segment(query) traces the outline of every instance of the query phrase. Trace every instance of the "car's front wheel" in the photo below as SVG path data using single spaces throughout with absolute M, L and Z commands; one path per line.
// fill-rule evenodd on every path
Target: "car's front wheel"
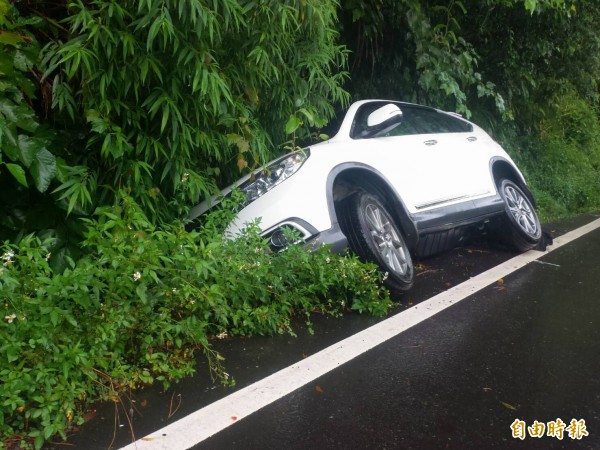
M 499 192 L 505 204 L 505 210 L 504 225 L 501 232 L 501 236 L 505 242 L 520 251 L 526 251 L 537 245 L 540 241 L 542 234 L 541 225 L 535 210 L 531 202 L 519 186 L 512 181 L 504 178 L 499 184 Z
M 375 262 L 381 270 L 387 273 L 386 284 L 390 288 L 404 291 L 409 289 L 413 284 L 414 274 L 412 260 L 407 246 L 400 230 L 383 204 L 378 198 L 365 192 L 357 192 L 343 201 L 340 220 L 351 249 L 363 259 Z

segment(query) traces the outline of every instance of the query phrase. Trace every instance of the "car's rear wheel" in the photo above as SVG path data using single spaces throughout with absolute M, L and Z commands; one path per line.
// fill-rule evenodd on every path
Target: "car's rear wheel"
M 343 200 L 340 220 L 344 231 L 348 239 L 351 250 L 363 259 L 375 262 L 387 275 L 385 282 L 389 288 L 405 291 L 413 285 L 414 273 L 411 255 L 400 230 L 382 202 L 376 197 L 365 192 L 358 192 Z
M 499 192 L 505 204 L 505 208 L 504 225 L 501 230 L 501 238 L 509 245 L 520 251 L 526 251 L 537 245 L 540 241 L 542 234 L 541 224 L 532 203 L 519 186 L 512 181 L 507 179 L 502 179 L 499 185 Z

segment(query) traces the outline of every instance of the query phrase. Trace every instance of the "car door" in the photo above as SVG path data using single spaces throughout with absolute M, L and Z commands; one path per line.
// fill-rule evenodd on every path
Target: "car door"
M 448 182 L 453 184 L 456 191 L 467 198 L 473 199 L 494 194 L 495 192 L 493 181 L 490 174 L 490 159 L 495 154 L 486 141 L 490 140 L 488 135 L 475 131 L 464 133 L 446 133 L 445 141 L 450 159 L 455 159 L 449 165 L 454 171 L 448 173 Z
M 368 138 L 371 142 L 362 142 L 375 152 L 380 169 L 396 188 L 409 210 L 416 212 L 465 201 L 482 192 L 481 177 L 473 175 L 473 171 L 481 171 L 481 158 L 477 157 L 477 137 L 470 123 L 431 108 L 400 104 L 403 116 L 400 124 L 383 134 Z M 358 124 L 362 120 L 361 115 L 357 114 Z M 368 105 L 372 108 L 376 105 Z

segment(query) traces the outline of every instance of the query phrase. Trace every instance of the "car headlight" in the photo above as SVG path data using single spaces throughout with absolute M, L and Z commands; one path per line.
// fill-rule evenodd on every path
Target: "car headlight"
M 246 185 L 240 187 L 242 191 L 246 194 L 249 203 L 255 200 L 297 172 L 309 156 L 309 150 L 303 150 L 286 156 L 274 162 L 262 169 L 251 178 Z

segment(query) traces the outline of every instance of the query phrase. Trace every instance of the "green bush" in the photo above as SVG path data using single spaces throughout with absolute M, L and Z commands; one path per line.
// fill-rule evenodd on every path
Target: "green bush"
M 1 250 L 0 296 L 4 313 L 0 322 L 0 427 L 3 441 L 33 442 L 36 448 L 57 434 L 65 438 L 65 430 L 81 421 L 82 405 L 100 399 L 118 402 L 123 390 L 158 382 L 165 386 L 194 372 L 194 353 L 201 352 L 208 358 L 213 377 L 225 383 L 232 383 L 210 343 L 211 337 L 229 335 L 293 333 L 290 320 L 293 315 L 304 314 L 310 329 L 310 314 L 316 312 L 336 315 L 350 309 L 383 316 L 392 304 L 373 265 L 360 263 L 356 258 L 331 254 L 325 246 L 310 250 L 294 244 L 287 251 L 277 254 L 271 252 L 255 226 L 250 226 L 243 237 L 234 241 L 221 238 L 223 225 L 231 215 L 228 209 L 215 213 L 200 231 L 187 232 L 181 224 L 160 228 L 154 227 L 130 198 L 123 196 L 117 207 L 99 209 L 95 220 L 88 220 L 83 257 L 76 262 L 66 257 L 67 267 L 63 272 L 53 271 L 49 263 L 54 256 L 48 251 L 52 243 L 30 235 L 17 245 L 6 243 Z
M 600 122 L 596 112 L 587 101 L 578 96 L 573 90 L 567 90 L 544 101 L 538 111 L 536 135 L 509 137 L 506 142 L 511 154 L 523 170 L 536 196 L 541 217 L 545 220 L 553 219 L 600 208 Z
M 235 0 L 167 0 L 163 1 L 94 0 L 70 2 L 61 12 L 64 26 L 43 35 L 40 68 L 47 80 L 52 82 L 53 114 L 63 119 L 69 138 L 64 144 L 68 151 L 65 160 L 72 165 L 86 168 L 89 174 L 84 180 L 72 173 L 55 191 L 72 202 L 69 207 L 112 204 L 115 186 L 127 189 L 155 222 L 182 216 L 188 207 L 215 190 L 215 184 L 229 185 L 247 168 L 254 168 L 270 160 L 283 142 L 294 137 L 308 137 L 312 127 L 322 127 L 334 114 L 334 105 L 347 103 L 349 96 L 341 87 L 345 79 L 346 49 L 336 43 L 336 1 L 304 0 L 300 2 L 250 2 Z M 178 187 L 182 178 L 186 178 L 188 189 L 181 191 Z

